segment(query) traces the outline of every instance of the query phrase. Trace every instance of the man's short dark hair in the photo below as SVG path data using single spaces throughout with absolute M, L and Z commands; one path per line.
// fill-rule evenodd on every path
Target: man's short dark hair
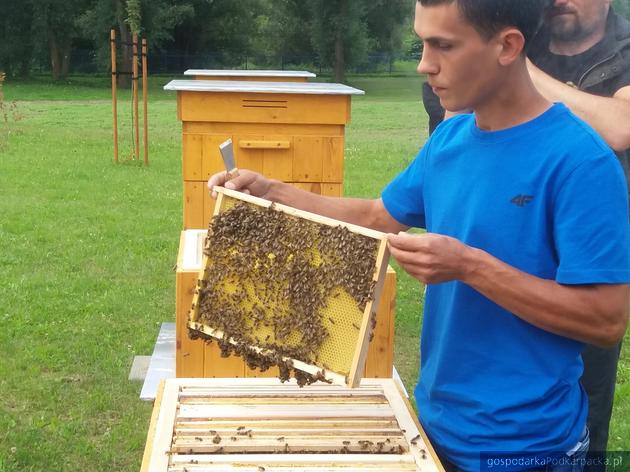
M 542 24 L 544 11 L 548 7 L 553 4 L 553 0 L 416 0 L 423 6 L 431 6 L 456 2 L 459 10 L 463 17 L 478 31 L 481 36 L 487 40 L 506 27 L 516 27 L 523 35 L 525 39 L 525 48 Z

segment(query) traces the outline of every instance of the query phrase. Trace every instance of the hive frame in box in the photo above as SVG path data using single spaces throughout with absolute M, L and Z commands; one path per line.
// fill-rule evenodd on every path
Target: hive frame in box
M 213 216 L 218 215 L 221 210 L 223 199 L 230 198 L 255 205 L 264 208 L 271 208 L 291 216 L 304 219 L 318 224 L 336 227 L 341 226 L 352 232 L 375 239 L 379 241 L 373 278 L 375 285 L 371 299 L 366 303 L 358 333 L 357 344 L 354 350 L 353 358 L 347 375 L 326 368 L 322 365 L 310 364 L 294 359 L 286 358 L 282 359 L 291 363 L 293 368 L 303 371 L 313 376 L 323 375 L 326 380 L 339 384 L 343 384 L 353 387 L 358 386 L 361 380 L 367 355 L 370 333 L 372 329 L 371 320 L 375 313 L 386 273 L 389 254 L 384 233 L 301 210 L 221 187 L 214 187 L 218 195 Z M 224 335 L 221 331 L 208 326 L 199 322 L 199 301 L 200 291 L 198 286 L 193 297 L 188 327 L 216 339 L 223 339 Z M 199 280 L 206 280 L 209 257 L 204 254 L 202 266 L 199 275 Z M 259 354 L 271 354 L 271 351 L 265 350 L 257 346 L 248 346 Z M 236 344 L 235 340 L 229 339 L 229 343 Z
M 363 379 L 357 389 L 319 383 L 299 389 L 294 381 L 282 385 L 278 379 L 168 379 L 160 385 L 149 428 L 141 472 L 181 472 L 185 471 L 224 472 L 231 471 L 252 472 L 285 472 L 302 470 L 312 472 L 392 472 L 445 471 L 410 405 L 393 379 Z M 375 447 L 382 435 L 392 438 L 383 449 Z M 385 450 L 397 442 L 403 446 L 393 452 Z M 319 444 L 324 448 L 315 453 L 308 448 Z M 256 453 L 256 447 L 264 443 L 268 445 Z M 340 451 L 346 443 L 352 450 Z M 219 441 L 214 442 L 215 435 L 222 435 Z

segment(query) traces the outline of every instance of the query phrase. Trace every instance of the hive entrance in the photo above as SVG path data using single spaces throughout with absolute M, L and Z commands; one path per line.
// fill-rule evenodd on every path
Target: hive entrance
M 193 303 L 190 326 L 193 336 L 208 336 L 217 340 L 224 356 L 234 353 L 243 357 L 251 368 L 265 370 L 274 365 L 279 366 L 281 379 L 288 379 L 292 370 L 300 385 L 318 380 L 358 382 L 367 347 L 367 340 L 375 323 L 374 310 L 385 267 L 386 244 L 380 233 L 331 220 L 221 188 L 213 219 L 208 230 L 203 265 Z

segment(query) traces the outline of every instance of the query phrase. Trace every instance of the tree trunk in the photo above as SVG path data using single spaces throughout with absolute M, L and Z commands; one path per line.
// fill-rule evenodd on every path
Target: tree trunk
M 336 26 L 335 49 L 335 66 L 334 64 L 335 82 L 342 83 L 345 79 L 345 62 L 344 39 L 344 26 L 343 26 L 348 19 L 348 4 L 347 0 L 341 0 L 340 5 L 339 18 Z
M 122 64 L 119 64 L 117 68 L 119 72 L 124 72 L 118 75 L 118 86 L 122 88 L 130 88 L 131 84 L 131 75 L 133 50 L 131 44 L 132 40 L 130 31 L 125 21 L 125 11 L 124 6 L 119 0 L 117 3 L 117 18 L 120 42 L 121 58 Z
M 56 36 L 52 30 L 48 30 L 48 41 L 51 64 L 52 77 L 54 81 L 60 80 L 61 72 L 61 53 L 60 48 Z
M 66 43 L 61 50 L 61 74 L 59 78 L 66 79 L 69 73 L 71 46 L 69 43 Z
M 338 32 L 335 43 L 335 67 L 334 65 L 335 81 L 339 83 L 344 82 L 345 78 L 345 61 L 343 40 L 341 32 Z

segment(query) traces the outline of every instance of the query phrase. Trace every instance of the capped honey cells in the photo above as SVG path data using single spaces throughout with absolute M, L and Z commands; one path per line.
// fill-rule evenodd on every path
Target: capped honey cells
M 203 275 L 198 282 L 195 312 L 195 321 L 223 333 L 222 339 L 215 339 L 197 330 L 189 330 L 192 338 L 200 337 L 218 342 L 223 356 L 240 355 L 250 368 L 263 371 L 278 365 L 281 380 L 294 376 L 300 385 L 326 379 L 324 372 L 329 370 L 348 375 L 365 308 L 375 295 L 375 267 L 380 240 L 353 232 L 342 226 L 328 226 L 279 211 L 274 206 L 262 207 L 249 203 L 237 201 L 214 217 L 210 224 L 204 250 L 207 260 Z M 321 372 L 315 375 L 298 370 L 288 358 L 323 367 Z M 374 328 L 376 318 L 372 315 L 369 328 Z

